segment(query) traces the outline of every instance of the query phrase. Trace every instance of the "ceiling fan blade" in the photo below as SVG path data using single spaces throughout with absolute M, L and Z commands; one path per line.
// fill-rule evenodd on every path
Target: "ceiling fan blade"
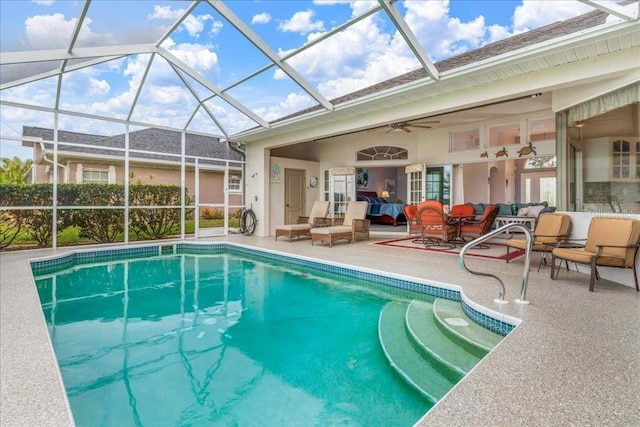
M 405 126 L 401 127 L 402 130 L 408 133 L 411 133 L 411 130 L 407 127 L 403 127 Z
M 433 126 L 421 125 L 413 124 L 409 126 L 416 128 L 431 129 L 432 127 Z

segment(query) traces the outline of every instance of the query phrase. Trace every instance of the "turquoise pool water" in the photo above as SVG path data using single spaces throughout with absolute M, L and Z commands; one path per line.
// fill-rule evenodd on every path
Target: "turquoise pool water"
M 36 284 L 77 426 L 217 426 L 323 426 L 327 425 L 408 426 L 416 422 L 432 405 L 394 373 L 381 349 L 377 329 L 380 312 L 389 301 L 407 298 L 433 301 L 433 297 L 406 291 L 387 292 L 385 286 L 341 275 L 236 253 L 222 253 L 211 255 L 174 255 L 82 265 L 36 276 Z

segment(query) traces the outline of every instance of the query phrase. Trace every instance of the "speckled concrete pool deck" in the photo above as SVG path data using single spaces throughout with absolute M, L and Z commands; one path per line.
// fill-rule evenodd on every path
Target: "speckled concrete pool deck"
M 266 238 L 233 235 L 208 241 L 231 241 L 262 248 L 387 272 L 459 285 L 469 299 L 489 309 L 521 319 L 521 324 L 506 338 L 442 400 L 416 424 L 427 426 L 640 426 L 640 294 L 630 287 L 603 280 L 597 282 L 595 293 L 588 292 L 588 275 L 562 269 L 557 280 L 549 280 L 549 268 L 531 269 L 527 294 L 528 305 L 516 304 L 514 299 L 519 297 L 523 263 L 468 258 L 467 264 L 471 268 L 496 273 L 505 281 L 507 305 L 497 304 L 498 286 L 494 279 L 467 274 L 459 268 L 456 256 L 372 244 L 379 238 L 353 244 L 337 243 L 332 248 L 317 243 L 312 247 L 309 239 L 291 242 Z M 64 253 L 75 248 L 0 253 L 0 426 L 69 426 L 73 424 L 29 265 L 30 259 Z M 539 255 L 534 254 L 531 262 L 537 264 Z

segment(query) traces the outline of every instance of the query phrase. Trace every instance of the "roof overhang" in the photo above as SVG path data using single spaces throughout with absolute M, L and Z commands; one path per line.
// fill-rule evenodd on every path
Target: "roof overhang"
M 254 129 L 235 135 L 232 140 L 247 143 L 276 140 L 279 145 L 329 137 L 355 131 L 362 130 L 388 123 L 430 116 L 510 98 L 584 83 L 587 79 L 598 79 L 597 71 L 592 68 L 593 61 L 608 62 L 602 73 L 610 75 L 640 70 L 640 23 L 636 20 L 597 27 L 591 30 L 571 34 L 512 52 L 443 72 L 439 82 L 427 77 L 336 105 L 334 112 L 320 110 L 290 118 L 274 124 L 268 129 Z M 525 77 L 555 71 L 559 71 L 555 79 L 535 79 L 536 87 L 506 85 L 507 81 L 517 81 Z M 568 74 L 563 72 L 569 67 L 587 69 L 587 73 Z M 502 91 L 482 91 L 483 86 L 495 89 L 495 83 L 501 83 Z M 450 102 L 440 102 L 445 94 Z

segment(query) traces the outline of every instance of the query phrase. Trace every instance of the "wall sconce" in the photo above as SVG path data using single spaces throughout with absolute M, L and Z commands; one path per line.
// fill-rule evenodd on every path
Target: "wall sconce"
M 384 192 L 383 190 L 380 197 L 382 198 L 386 198 L 385 199 L 390 197 L 390 196 L 389 192 L 385 190 Z
M 490 184 L 491 183 L 491 179 L 490 175 L 487 179 L 487 183 Z
M 506 186 L 507 188 L 509 184 L 509 180 L 508 179 L 504 180 L 506 181 Z

